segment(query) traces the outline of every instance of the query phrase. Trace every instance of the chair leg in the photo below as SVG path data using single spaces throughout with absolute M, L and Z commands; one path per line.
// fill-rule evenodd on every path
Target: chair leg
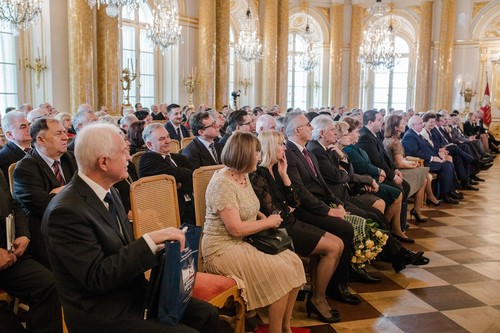
M 235 307 L 236 309 L 235 316 L 235 320 L 234 333 L 244 333 L 245 331 L 245 311 L 246 307 L 243 299 L 239 294 L 238 296 L 234 298 Z

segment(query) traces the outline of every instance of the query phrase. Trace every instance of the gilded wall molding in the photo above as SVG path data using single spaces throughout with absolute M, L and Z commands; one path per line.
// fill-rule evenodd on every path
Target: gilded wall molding
M 316 7 L 316 9 L 318 9 L 326 18 L 327 22 L 331 21 L 330 20 L 330 9 L 325 7 Z
M 474 19 L 477 15 L 490 1 L 483 1 L 479 2 L 475 2 L 473 3 L 472 14 L 472 19 Z
M 421 6 L 410 6 L 409 8 L 419 16 L 421 15 Z

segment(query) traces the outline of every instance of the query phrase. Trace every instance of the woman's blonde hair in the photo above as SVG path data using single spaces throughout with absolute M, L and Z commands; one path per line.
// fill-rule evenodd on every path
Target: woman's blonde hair
M 350 125 L 346 122 L 342 121 L 340 121 L 335 123 L 335 132 L 338 138 L 339 138 L 344 135 L 345 132 L 349 132 Z
M 224 165 L 230 168 L 232 168 L 240 172 L 247 173 L 253 171 L 256 166 L 252 164 L 256 162 L 254 159 L 255 152 L 261 152 L 261 145 L 258 139 L 252 133 L 236 132 L 230 136 L 223 149 L 221 156 L 221 160 Z
M 273 165 L 277 162 L 276 153 L 276 147 L 284 142 L 284 137 L 282 133 L 275 131 L 263 131 L 258 137 L 259 140 L 262 147 L 262 160 L 260 165 L 267 168 Z

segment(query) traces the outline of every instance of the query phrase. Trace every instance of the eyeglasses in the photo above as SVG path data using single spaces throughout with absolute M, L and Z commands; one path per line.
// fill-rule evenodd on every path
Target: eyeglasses
M 297 129 L 305 126 L 312 127 L 311 123 L 309 122 L 303 125 L 298 126 Z
M 207 129 L 212 127 L 215 128 L 217 124 L 215 123 L 217 122 L 213 122 L 211 125 L 205 126 L 204 125 L 203 129 Z
M 249 125 L 250 125 L 254 122 L 252 121 L 248 121 L 250 122 L 240 124 L 240 126 Z

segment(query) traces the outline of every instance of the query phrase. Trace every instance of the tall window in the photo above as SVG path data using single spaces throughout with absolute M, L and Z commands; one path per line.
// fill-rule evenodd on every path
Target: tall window
M 396 64 L 392 71 L 384 69 L 378 69 L 373 72 L 373 107 L 379 109 L 384 108 L 386 109 L 393 108 L 397 110 L 407 110 L 408 90 L 409 56 L 409 45 L 405 40 L 399 37 L 395 37 L 395 52 L 401 54 L 401 58 L 397 59 Z
M 123 68 L 128 68 L 133 67 L 134 72 L 137 74 L 137 78 L 132 84 L 130 92 L 130 103 L 133 105 L 139 101 L 145 107 L 149 107 L 155 103 L 155 58 L 154 47 L 150 41 L 146 39 L 147 26 L 153 19 L 151 10 L 147 4 L 141 3 L 139 8 L 131 11 L 125 6 L 122 11 L 122 64 Z
M 288 107 L 299 108 L 306 110 L 310 107 L 315 107 L 319 106 L 321 98 L 319 83 L 320 82 L 322 57 L 317 50 L 315 51 L 316 55 L 319 59 L 319 64 L 310 72 L 303 70 L 299 65 L 301 59 L 306 49 L 306 43 L 303 37 L 297 32 L 289 33 L 288 71 L 288 80 L 287 105 Z
M 308 73 L 300 68 L 299 65 L 300 59 L 306 48 L 304 39 L 297 33 L 295 32 L 289 34 L 288 55 L 288 87 L 287 98 L 288 106 L 295 108 L 307 109 L 308 81 Z
M 10 106 L 17 107 L 19 106 L 18 98 L 17 85 L 16 52 L 15 39 L 12 32 L 0 28 L 0 106 L 2 114 L 4 114 L 5 108 Z

